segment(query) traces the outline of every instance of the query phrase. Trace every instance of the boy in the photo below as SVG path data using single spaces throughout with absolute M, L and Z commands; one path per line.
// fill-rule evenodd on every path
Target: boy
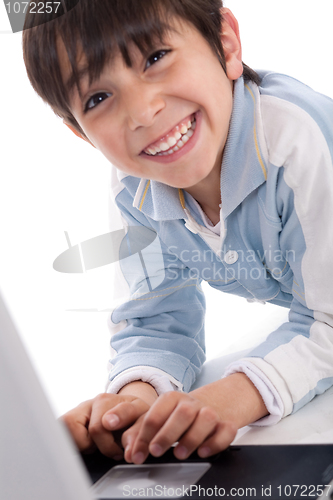
M 289 78 L 271 73 L 256 74 L 242 63 L 238 23 L 229 10 L 223 9 L 220 0 L 95 0 L 67 1 L 67 14 L 62 11 L 38 18 L 28 15 L 26 29 L 23 40 L 26 66 L 34 88 L 75 133 L 99 149 L 117 169 L 113 194 L 126 224 L 156 232 L 158 238 L 142 252 L 141 258 L 123 259 L 120 264 L 130 290 L 130 298 L 112 312 L 111 321 L 119 326 L 111 341 L 115 352 L 107 393 L 85 402 L 63 417 L 81 451 L 98 447 L 102 452 L 117 459 L 124 455 L 127 462 L 142 463 L 150 452 L 158 457 L 176 441 L 175 456 L 184 460 L 195 450 L 204 458 L 228 446 L 239 427 L 255 422 L 259 425 L 272 424 L 296 410 L 332 385 L 333 377 L 333 266 L 329 251 L 333 244 L 330 216 L 333 212 L 333 102 Z M 290 318 L 248 357 L 230 366 L 222 379 L 188 393 L 204 361 L 204 300 L 200 286 L 202 278 L 216 288 L 251 300 L 268 301 L 290 308 Z M 121 444 L 117 441 L 117 432 L 122 431 Z

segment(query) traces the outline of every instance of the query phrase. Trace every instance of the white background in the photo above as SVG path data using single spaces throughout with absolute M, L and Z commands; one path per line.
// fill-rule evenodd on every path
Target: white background
M 104 390 L 108 357 L 109 333 L 106 325 L 107 313 L 100 311 L 109 308 L 112 294 L 109 266 L 80 275 L 69 275 L 57 273 L 52 266 L 54 259 L 68 247 L 63 231 L 68 231 L 72 245 L 108 231 L 108 189 L 110 166 L 97 151 L 72 135 L 34 93 L 26 76 L 21 53 L 21 34 L 12 34 L 2 1 L 0 7 L 1 102 L 0 111 L 1 140 L 0 155 L 0 285 L 55 411 L 59 415 L 82 401 Z M 253 68 L 270 69 L 289 74 L 303 81 L 315 89 L 333 97 L 332 32 L 333 0 L 319 0 L 315 3 L 308 0 L 229 0 L 224 4 L 231 9 L 239 20 L 243 47 L 243 60 Z M 207 353 L 209 357 L 238 348 L 242 338 L 242 346 L 247 347 L 262 335 L 267 334 L 286 318 L 287 311 L 270 305 L 249 304 L 243 299 L 220 294 L 213 290 L 207 290 Z M 68 309 L 97 308 L 100 312 L 73 312 Z

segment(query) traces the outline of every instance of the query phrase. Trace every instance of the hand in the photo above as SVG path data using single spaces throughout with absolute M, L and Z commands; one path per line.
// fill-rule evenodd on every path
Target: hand
M 130 395 L 108 394 L 104 393 L 99 395 L 93 399 L 82 403 L 78 406 L 61 417 L 68 428 L 79 450 L 88 453 L 94 451 L 97 447 L 104 455 L 119 460 L 123 458 L 123 450 L 120 443 L 120 439 L 117 440 L 121 431 L 127 428 L 149 409 L 150 405 L 143 400 L 135 396 Z
M 143 463 L 150 452 L 154 456 L 160 456 L 171 447 L 174 442 L 179 441 L 174 450 L 174 455 L 179 459 L 185 459 L 197 449 L 199 456 L 203 458 L 210 456 L 226 448 L 234 439 L 237 429 L 231 422 L 223 422 L 215 409 L 188 394 L 176 392 L 169 392 L 160 396 L 146 413 L 140 417 L 130 428 L 123 433 L 122 442 L 125 449 L 125 461 L 138 464 Z

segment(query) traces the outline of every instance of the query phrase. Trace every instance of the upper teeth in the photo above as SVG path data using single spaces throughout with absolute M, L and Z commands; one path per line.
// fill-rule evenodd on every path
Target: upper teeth
M 187 124 L 183 124 L 181 128 L 176 127 L 175 133 L 158 145 L 160 146 L 152 145 L 143 151 L 150 155 L 154 156 L 158 154 L 163 155 L 171 154 L 177 151 L 182 147 L 183 147 L 193 134 L 196 126 L 196 121 L 194 118 L 192 122 L 189 120 Z

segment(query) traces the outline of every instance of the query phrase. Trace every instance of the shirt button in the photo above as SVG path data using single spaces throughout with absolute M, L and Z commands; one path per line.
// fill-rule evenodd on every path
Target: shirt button
M 229 264 L 233 264 L 238 261 L 239 256 L 237 251 L 230 250 L 225 254 L 224 259 L 225 263 Z

